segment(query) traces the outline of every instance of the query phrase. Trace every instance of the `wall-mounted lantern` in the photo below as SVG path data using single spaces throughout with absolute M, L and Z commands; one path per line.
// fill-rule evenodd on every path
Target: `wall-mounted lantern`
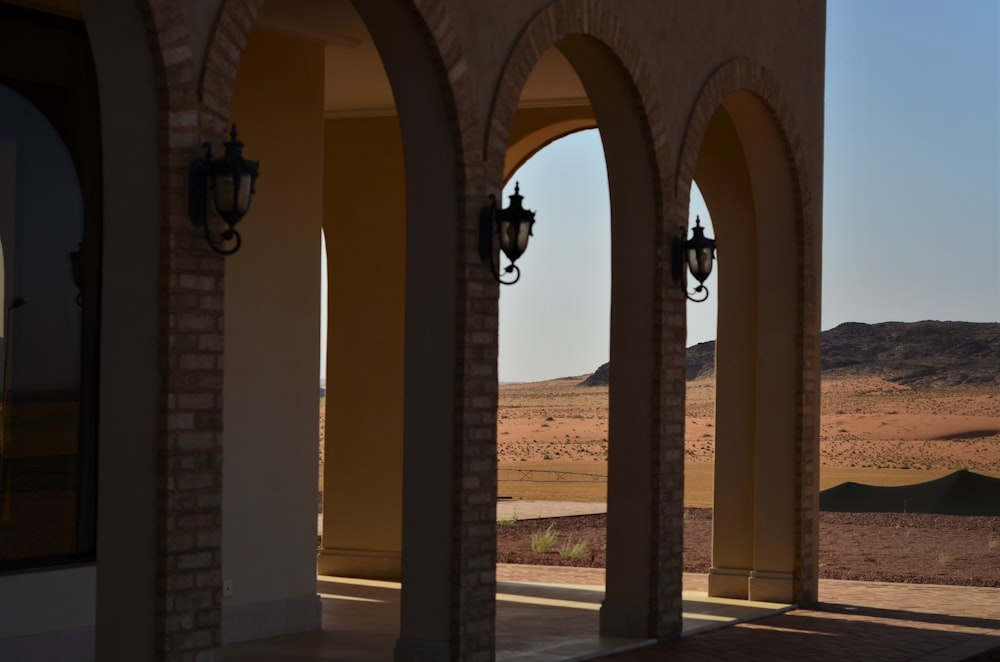
M 499 208 L 494 194 L 489 196 L 490 203 L 481 209 L 479 225 L 479 254 L 484 263 L 488 263 L 495 279 L 501 284 L 510 285 L 516 283 L 520 277 L 520 270 L 514 263 L 526 250 L 529 238 L 533 233 L 533 226 L 535 222 L 535 212 L 522 208 L 523 197 L 519 193 L 519 183 L 515 183 L 515 194 L 510 196 L 510 205 L 506 208 Z M 494 262 L 495 249 L 494 237 L 499 237 L 500 248 L 511 263 L 504 268 L 503 274 L 515 274 L 511 280 L 504 280 Z
M 204 143 L 205 158 L 193 160 L 189 170 L 189 214 L 193 225 L 204 230 L 206 240 L 214 252 L 224 255 L 231 255 L 238 251 L 241 245 L 241 237 L 235 226 L 247 212 L 250 206 L 258 175 L 259 161 L 250 161 L 243 158 L 242 153 L 243 143 L 237 139 L 236 124 L 231 127 L 230 140 L 224 144 L 225 154 L 221 158 L 213 159 L 210 143 Z M 227 225 L 221 233 L 214 233 L 209 227 L 207 208 L 209 190 L 212 194 L 213 204 L 218 215 Z
M 696 216 L 696 225 L 692 230 L 692 235 L 690 239 L 684 240 L 684 228 L 681 229 L 681 236 L 673 238 L 673 248 L 672 263 L 673 279 L 675 283 L 683 284 L 684 264 L 688 266 L 691 274 L 699 283 L 692 293 L 688 293 L 685 286 L 685 294 L 689 300 L 696 302 L 706 301 L 710 293 L 704 283 L 711 273 L 715 256 L 716 243 L 715 239 L 705 236 L 704 231 L 700 224 L 700 217 Z M 691 296 L 701 294 L 701 296 Z

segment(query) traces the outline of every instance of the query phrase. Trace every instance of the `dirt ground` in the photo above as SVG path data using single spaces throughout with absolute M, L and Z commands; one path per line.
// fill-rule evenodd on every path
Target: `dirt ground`
M 824 467 L 951 471 L 963 468 L 975 471 L 1000 473 L 1000 388 L 911 389 L 879 378 L 854 378 L 822 381 L 821 460 Z M 522 462 L 564 460 L 591 462 L 606 461 L 608 432 L 607 387 L 578 387 L 586 375 L 530 384 L 502 385 L 500 391 L 498 422 L 498 453 L 501 466 Z M 714 452 L 715 382 L 708 378 L 687 383 L 685 453 L 687 463 L 712 463 Z
M 821 451 L 821 490 L 849 480 L 876 485 L 901 485 L 927 481 L 963 468 L 1000 478 L 1000 388 L 913 389 L 876 378 L 846 378 L 822 382 Z M 501 386 L 498 427 L 499 493 L 506 497 L 597 501 L 605 499 L 608 440 L 607 387 L 579 387 L 582 376 L 537 383 Z M 905 514 L 822 513 L 820 517 L 820 571 L 823 578 L 992 586 L 1000 587 L 1000 518 Z M 710 561 L 715 404 L 714 379 L 688 382 L 685 448 L 685 570 L 707 573 Z M 499 562 L 604 566 L 606 516 L 584 516 L 551 520 L 510 521 L 498 523 Z M 552 551 L 542 554 L 531 552 L 531 535 L 545 531 L 550 524 L 558 537 Z
M 963 468 L 1000 478 L 1000 388 L 913 389 L 876 378 L 852 378 L 822 381 L 821 452 L 821 490 L 849 480 L 876 485 L 901 485 L 927 481 Z M 586 375 L 544 382 L 501 386 L 498 419 L 499 495 L 510 498 L 594 501 L 605 500 L 608 445 L 608 387 L 579 387 Z M 971 585 L 1000 587 L 1000 518 L 905 514 L 822 513 L 820 517 L 820 571 L 823 578 Z M 714 379 L 688 382 L 685 451 L 685 570 L 707 573 L 710 561 L 715 392 Z M 523 520 L 498 523 L 499 562 L 604 566 L 605 556 L 605 516 L 585 516 L 552 520 Z M 558 536 L 553 550 L 540 555 L 531 551 L 531 534 L 545 531 L 550 524 Z M 322 486 L 323 404 L 321 400 L 320 459 L 320 490 Z
M 823 381 L 820 449 L 822 490 L 849 480 L 874 485 L 902 485 L 935 479 L 962 468 L 1000 478 L 1000 388 L 912 389 L 878 378 L 849 378 Z M 592 501 L 606 499 L 606 484 L 596 478 L 567 480 L 575 471 L 595 476 L 606 474 L 608 439 L 607 387 L 581 387 L 582 376 L 536 383 L 504 385 L 500 388 L 498 420 L 498 454 L 501 497 Z M 685 506 L 711 507 L 714 451 L 715 385 L 711 378 L 687 383 L 685 450 Z
M 831 579 L 1000 587 L 1000 518 L 951 516 L 919 514 L 843 513 L 820 513 L 820 578 Z M 605 565 L 606 515 L 587 515 L 549 519 L 498 522 L 498 562 L 601 567 Z M 710 567 L 711 509 L 690 508 L 685 511 L 684 549 L 684 568 L 686 572 L 707 573 Z M 553 548 L 547 553 L 532 552 L 532 536 L 544 533 L 550 528 L 557 536 Z

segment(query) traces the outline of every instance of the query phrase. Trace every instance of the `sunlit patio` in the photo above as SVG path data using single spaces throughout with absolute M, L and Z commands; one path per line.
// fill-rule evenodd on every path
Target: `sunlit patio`
M 603 586 L 595 585 L 500 581 L 497 594 L 497 659 L 547 661 L 584 659 L 651 644 L 652 640 L 597 636 L 599 611 L 604 592 Z M 221 658 L 227 662 L 289 660 L 391 660 L 399 626 L 399 583 L 319 576 L 317 590 L 323 602 L 323 630 L 282 636 L 269 639 L 223 646 Z M 788 605 L 708 598 L 704 590 L 684 590 L 684 636 L 791 609 Z M 704 576 L 689 576 L 685 585 L 704 586 Z

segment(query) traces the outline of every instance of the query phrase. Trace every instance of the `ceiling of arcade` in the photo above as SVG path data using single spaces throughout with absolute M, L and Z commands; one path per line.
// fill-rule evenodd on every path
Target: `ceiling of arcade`
M 260 16 L 261 24 L 270 28 L 326 43 L 326 70 L 325 107 L 328 117 L 354 117 L 392 114 L 394 106 L 390 87 L 374 44 L 364 24 L 348 0 L 272 0 L 265 4 Z M 545 108 L 589 105 L 582 85 L 569 64 L 556 49 L 550 49 L 535 68 L 525 87 L 521 101 L 521 108 Z
M 329 118 L 386 116 L 394 114 L 394 104 L 390 86 L 374 43 L 361 19 L 354 9 L 351 0 L 268 0 L 259 15 L 259 24 L 269 29 L 324 43 L 326 52 L 325 111 Z M 579 129 L 594 126 L 592 112 L 582 84 L 569 63 L 555 48 L 548 50 L 537 64 L 523 90 L 519 108 L 530 112 L 520 113 L 511 132 L 511 152 L 508 156 L 508 173 L 550 140 Z M 80 15 L 79 0 L 3 0 L 59 14 L 76 17 Z

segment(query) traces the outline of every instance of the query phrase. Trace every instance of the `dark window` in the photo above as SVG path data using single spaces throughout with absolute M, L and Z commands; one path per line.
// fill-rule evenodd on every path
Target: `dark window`
M 100 223 L 100 162 L 96 97 L 85 32 L 79 23 L 32 12 L 0 8 L 0 316 L 0 570 L 13 570 L 95 558 L 96 409 Z

